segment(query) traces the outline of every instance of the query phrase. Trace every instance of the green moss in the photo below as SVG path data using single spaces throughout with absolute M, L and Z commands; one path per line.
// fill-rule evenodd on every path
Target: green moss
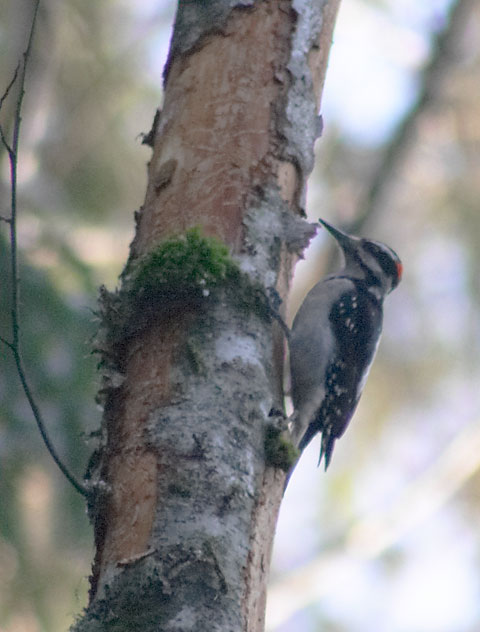
M 206 374 L 206 370 L 201 349 L 190 339 L 186 341 L 185 350 L 186 356 L 194 373 L 198 375 Z
M 195 227 L 188 230 L 183 234 L 165 240 L 136 263 L 130 279 L 125 288 L 134 302 L 147 303 L 155 303 L 159 299 L 163 301 L 180 300 L 196 300 L 209 296 L 214 288 L 223 285 L 232 299 L 245 313 L 252 312 L 263 318 L 269 319 L 272 313 L 269 300 L 262 285 L 253 281 L 248 274 L 242 272 L 237 262 L 232 259 L 227 246 L 216 238 L 203 235 L 201 228 Z
M 179 298 L 186 295 L 201 297 L 209 294 L 211 289 L 226 280 L 229 276 L 233 276 L 239 273 L 237 264 L 231 259 L 227 246 L 214 237 L 210 237 L 203 235 L 200 228 L 195 227 L 186 231 L 184 235 L 175 236 L 165 240 L 136 263 L 131 282 L 131 292 L 138 297 L 153 298 L 159 295 Z
M 198 226 L 187 230 L 184 234 L 170 237 L 159 244 L 150 252 L 129 265 L 122 277 L 122 285 L 112 293 L 101 287 L 98 314 L 101 323 L 96 341 L 95 352 L 101 355 L 100 367 L 123 373 L 127 341 L 141 332 L 163 313 L 176 314 L 188 306 L 199 308 L 207 305 L 206 301 L 208 297 L 218 298 L 220 288 L 227 299 L 247 316 L 253 314 L 268 321 L 275 315 L 264 287 L 240 269 L 239 265 L 230 255 L 228 247 L 216 238 L 204 235 Z M 201 375 L 204 369 L 200 350 L 192 340 L 187 349 L 187 358 L 196 373 Z
M 300 454 L 299 450 L 287 439 L 282 435 L 281 431 L 272 425 L 269 425 L 266 430 L 264 446 L 265 450 L 265 457 L 267 465 L 282 469 L 287 473 L 297 460 Z
M 249 276 L 239 270 L 237 274 L 232 274 L 232 281 L 234 281 L 227 289 L 232 300 L 243 313 L 247 314 L 253 312 L 258 316 L 267 320 L 271 319 L 271 311 L 269 301 L 264 289 L 260 283 L 251 280 Z

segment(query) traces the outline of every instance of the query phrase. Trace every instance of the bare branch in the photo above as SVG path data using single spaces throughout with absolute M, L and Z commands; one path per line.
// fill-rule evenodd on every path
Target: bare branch
M 28 43 L 23 55 L 23 60 L 18 64 L 13 76 L 0 100 L 0 108 L 18 79 L 18 94 L 15 106 L 12 140 L 11 146 L 7 141 L 2 127 L 0 125 L 0 140 L 8 152 L 10 167 L 11 199 L 10 198 L 11 214 L 9 219 L 2 217 L 2 220 L 10 225 L 10 272 L 12 281 L 11 286 L 11 316 L 12 342 L 0 336 L 0 341 L 11 349 L 23 390 L 28 401 L 41 436 L 49 453 L 63 474 L 76 490 L 83 495 L 87 497 L 88 491 L 70 472 L 58 455 L 48 435 L 42 415 L 28 383 L 21 356 L 21 335 L 19 320 L 19 294 L 17 224 L 17 185 L 18 151 L 20 134 L 22 105 L 25 92 L 25 85 L 27 68 L 31 53 L 33 39 L 40 0 L 36 0 L 29 35 Z
M 475 4 L 475 0 L 457 0 L 451 7 L 449 17 L 444 29 L 437 34 L 432 44 L 432 53 L 430 61 L 422 71 L 420 79 L 421 88 L 416 99 L 398 126 L 396 131 L 383 153 L 379 162 L 379 167 L 373 177 L 359 209 L 359 213 L 353 223 L 348 226 L 348 230 L 356 233 L 380 209 L 381 203 L 387 190 L 399 167 L 403 162 L 415 132 L 418 119 L 425 111 L 437 102 L 438 93 L 448 68 L 455 60 L 459 36 L 465 25 L 472 8 Z
M 16 82 L 18 77 L 18 73 L 20 68 L 20 62 L 18 62 L 13 74 L 12 78 L 7 86 L 5 90 L 0 98 L 0 111 L 2 107 L 10 92 L 10 91 Z M 0 124 L 0 139 L 5 148 L 10 156 L 12 155 L 12 148 L 8 142 L 2 126 Z
M 87 496 L 89 491 L 80 483 L 76 479 L 59 457 L 50 439 L 42 416 L 28 383 L 19 351 L 18 347 L 8 344 L 12 350 L 16 365 L 18 374 L 25 394 L 29 403 L 40 433 L 49 453 L 63 474 L 76 490 L 82 495 Z
M 18 75 L 18 72 L 20 68 L 20 63 L 19 61 L 15 69 L 11 80 L 4 92 L 0 98 L 0 111 L 2 107 L 4 102 L 8 96 L 11 89 L 15 83 L 17 79 Z
M 13 151 L 7 140 L 7 139 L 3 130 L 3 128 L 0 124 L 0 139 L 3 145 L 11 158 L 12 154 L 12 150 Z
M 13 344 L 6 339 L 2 336 L 0 336 L 0 342 L 4 344 L 13 351 L 14 351 L 14 347 Z

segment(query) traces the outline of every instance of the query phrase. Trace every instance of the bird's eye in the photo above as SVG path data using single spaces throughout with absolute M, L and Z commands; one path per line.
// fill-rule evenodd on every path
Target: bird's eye
M 400 282 L 402 274 L 403 268 L 401 261 L 394 251 L 382 244 L 377 244 L 376 242 L 366 241 L 363 245 L 364 249 L 374 256 L 384 273 L 393 279 L 393 288 Z

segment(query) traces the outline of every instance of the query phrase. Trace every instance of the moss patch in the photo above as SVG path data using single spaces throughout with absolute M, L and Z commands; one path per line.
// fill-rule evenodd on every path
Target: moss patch
M 99 333 L 96 338 L 94 352 L 101 354 L 100 368 L 123 373 L 124 356 L 128 340 L 137 335 L 163 314 L 185 313 L 188 308 L 196 310 L 206 307 L 209 300 L 216 300 L 219 290 L 246 315 L 251 313 L 268 321 L 274 316 L 265 288 L 240 269 L 239 265 L 230 255 L 228 247 L 216 238 L 204 235 L 199 227 L 194 227 L 182 234 L 166 239 L 150 252 L 129 265 L 129 269 L 122 277 L 122 286 L 111 293 L 102 287 L 100 291 L 98 316 L 100 321 Z M 187 351 L 187 355 L 197 373 L 201 373 L 203 369 L 200 356 L 193 343 Z M 115 388 L 117 380 L 114 374 L 108 383 Z
M 187 295 L 199 297 L 208 296 L 212 288 L 223 282 L 230 276 L 238 274 L 238 265 L 231 259 L 227 246 L 215 238 L 203 235 L 199 227 L 189 229 L 184 235 L 172 237 L 162 242 L 153 250 L 140 259 L 136 264 L 128 284 L 131 293 L 138 298 L 153 299 L 158 296 L 179 298 Z
M 265 450 L 265 458 L 267 465 L 282 469 L 283 471 L 288 472 L 299 457 L 300 453 L 291 442 L 282 435 L 281 431 L 272 425 L 269 425 L 266 430 L 264 446 Z

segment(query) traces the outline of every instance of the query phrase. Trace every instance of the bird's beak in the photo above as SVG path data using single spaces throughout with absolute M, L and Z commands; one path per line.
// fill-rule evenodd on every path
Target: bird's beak
M 323 219 L 319 219 L 319 221 L 334 238 L 335 238 L 342 250 L 352 250 L 354 243 L 357 239 L 335 228 Z

